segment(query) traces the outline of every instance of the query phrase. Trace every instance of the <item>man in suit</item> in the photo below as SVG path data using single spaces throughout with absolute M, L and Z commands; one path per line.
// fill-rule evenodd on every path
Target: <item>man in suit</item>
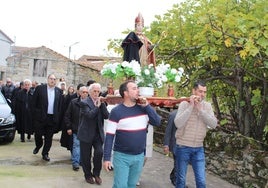
M 95 183 L 99 185 L 102 183 L 102 179 L 100 178 L 100 174 L 102 166 L 103 149 L 104 135 L 104 119 L 108 119 L 109 113 L 106 107 L 105 103 L 101 102 L 99 95 L 101 91 L 101 85 L 98 83 L 94 83 L 89 86 L 89 94 L 90 96 L 80 102 L 80 114 L 79 119 L 80 121 L 78 129 L 77 137 L 80 141 L 80 157 L 84 174 L 85 179 L 87 183 L 93 184 Z M 92 147 L 94 148 L 93 165 L 93 171 L 91 171 L 92 167 L 91 168 L 91 163 Z
M 43 146 L 42 155 L 42 159 L 46 161 L 50 161 L 49 154 L 50 149 L 52 145 L 52 141 L 54 133 L 57 133 L 60 129 L 60 124 L 62 117 L 62 113 L 63 95 L 62 90 L 56 87 L 56 78 L 54 74 L 49 74 L 47 80 L 47 84 L 40 85 L 36 87 L 33 97 L 34 124 L 35 128 L 35 143 L 36 147 L 33 151 L 33 154 L 37 154 L 40 148 Z M 43 135 L 44 137 L 44 147 L 43 144 Z

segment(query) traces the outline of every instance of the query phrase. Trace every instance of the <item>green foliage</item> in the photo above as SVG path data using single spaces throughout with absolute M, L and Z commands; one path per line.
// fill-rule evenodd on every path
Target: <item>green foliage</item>
M 240 107 L 244 107 L 246 104 L 246 102 L 241 100 L 240 103 Z
M 126 67 L 118 66 L 117 69 L 117 76 L 121 78 L 124 77 L 128 77 L 128 78 L 132 77 L 135 78 L 136 76 L 136 74 L 131 67 Z
M 264 131 L 268 129 L 267 111 L 267 103 L 268 89 L 267 85 L 268 59 L 268 10 L 266 0 L 243 0 L 239 1 L 219 0 L 189 0 L 175 5 L 163 15 L 156 15 L 155 20 L 151 24 L 149 29 L 144 32 L 154 43 L 159 43 L 155 49 L 157 65 L 164 61 L 175 68 L 182 67 L 187 77 L 180 83 L 179 92 L 183 95 L 189 95 L 192 82 L 200 78 L 208 81 L 208 85 L 207 98 L 215 94 L 221 112 L 230 113 L 238 119 L 239 130 L 250 130 L 240 134 L 246 134 L 260 140 L 263 138 Z M 251 122 L 245 122 L 246 119 Z
M 115 63 L 106 63 L 103 67 L 103 69 L 101 71 L 101 75 L 103 75 L 103 76 L 108 78 L 115 79 L 117 77 L 117 73 L 116 68 L 117 70 L 117 64 Z
M 259 105 L 261 102 L 261 93 L 260 89 L 255 89 L 257 90 L 253 90 L 252 93 L 253 95 L 251 100 L 251 104 L 254 106 L 255 105 Z
M 227 119 L 223 119 L 220 121 L 220 125 L 224 125 L 228 123 L 228 120 Z

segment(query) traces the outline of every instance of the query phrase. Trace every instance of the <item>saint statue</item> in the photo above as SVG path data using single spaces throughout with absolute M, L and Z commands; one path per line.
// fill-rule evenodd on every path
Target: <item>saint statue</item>
M 126 61 L 131 62 L 129 61 L 135 60 L 137 61 L 143 66 L 151 64 L 156 65 L 155 63 L 155 59 L 154 46 L 150 40 L 143 34 L 144 22 L 144 20 L 141 14 L 140 12 L 137 17 L 135 19 L 135 32 L 131 31 L 123 41 L 121 45 L 122 49 L 123 47 L 124 53 L 123 60 Z

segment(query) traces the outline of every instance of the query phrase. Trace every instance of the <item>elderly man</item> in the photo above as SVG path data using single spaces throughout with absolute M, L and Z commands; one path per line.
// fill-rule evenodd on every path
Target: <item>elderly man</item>
M 81 161 L 85 179 L 87 183 L 93 184 L 95 183 L 99 185 L 102 183 L 102 179 L 100 178 L 100 174 L 102 166 L 103 149 L 104 135 L 104 119 L 108 119 L 109 113 L 106 107 L 105 103 L 101 102 L 99 95 L 101 91 L 101 85 L 98 83 L 94 83 L 89 86 L 89 97 L 88 97 L 80 102 L 80 122 L 77 136 L 80 141 L 80 145 Z M 93 165 L 93 171 L 92 171 L 91 161 L 92 151 L 92 147 L 94 148 Z

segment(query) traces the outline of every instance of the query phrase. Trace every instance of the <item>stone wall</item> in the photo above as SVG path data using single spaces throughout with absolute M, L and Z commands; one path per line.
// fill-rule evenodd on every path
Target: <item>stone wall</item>
M 266 147 L 266 152 L 263 145 L 250 138 L 245 137 L 238 133 L 234 134 L 227 134 L 221 131 L 208 131 L 205 142 L 207 169 L 217 175 L 231 183 L 247 188 L 249 187 L 260 188 L 268 187 L 268 156 L 267 145 Z
M 57 78 L 61 78 L 61 77 L 65 78 L 66 83 L 67 87 L 72 84 L 76 87 L 80 83 L 86 84 L 89 79 L 93 79 L 100 83 L 103 87 L 107 85 L 108 80 L 103 78 L 98 70 L 94 69 L 89 66 L 84 66 L 73 61 L 71 61 L 67 58 L 48 48 L 43 46 L 41 47 L 29 49 L 18 54 L 14 56 L 9 57 L 7 61 L 8 62 L 7 67 L 6 76 L 11 78 L 14 81 L 21 81 L 27 78 L 33 80 L 37 81 L 40 83 L 47 83 L 47 74 L 54 73 Z M 38 77 L 33 75 L 34 69 L 34 59 L 47 60 L 47 67 L 46 75 L 42 77 Z
M 206 153 L 206 165 L 207 170 L 233 184 L 246 188 L 252 187 L 253 188 L 268 188 L 268 150 L 267 146 L 257 142 L 257 141 L 250 138 L 245 137 L 238 133 L 234 134 L 229 134 L 225 133 L 219 129 L 208 131 L 204 144 Z M 166 110 L 161 109 L 157 109 L 158 113 L 163 117 L 162 122 L 162 126 L 154 129 L 154 144 L 162 146 L 163 142 L 164 134 L 167 123 L 168 113 L 170 113 Z
M 81 83 L 86 84 L 88 80 L 93 79 L 102 84 L 104 83 L 100 82 L 101 81 L 101 77 L 100 73 L 95 70 L 91 69 L 92 68 L 82 66 L 77 64 L 72 64 L 72 69 L 71 67 L 70 72 L 68 76 L 67 75 L 67 80 L 69 77 L 69 82 L 75 85 L 77 85 Z
M 8 57 L 7 60 L 7 64 L 6 77 L 10 77 L 13 81 L 18 81 L 18 82 L 22 81 L 27 78 L 33 80 L 37 81 L 40 83 L 46 83 L 47 81 L 47 75 L 51 73 L 54 73 L 58 78 L 63 77 L 65 77 L 68 63 L 69 63 L 69 60 L 65 57 L 45 47 L 41 47 L 37 48 L 34 48 L 23 52 L 17 55 Z M 35 76 L 33 75 L 34 69 L 34 60 L 36 59 L 43 60 L 47 61 L 46 74 L 45 76 Z
M 110 81 L 109 79 L 104 77 L 97 71 L 88 67 L 85 67 L 81 65 L 75 64 L 73 64 L 71 69 L 70 74 L 67 78 L 72 84 L 77 85 L 81 83 L 86 84 L 88 80 L 92 79 L 101 84 L 103 90 L 106 91 L 107 89 L 107 87 Z M 122 83 L 121 80 L 115 80 L 117 81 L 113 81 L 114 89 L 116 89 L 120 86 L 119 85 L 118 83 Z

